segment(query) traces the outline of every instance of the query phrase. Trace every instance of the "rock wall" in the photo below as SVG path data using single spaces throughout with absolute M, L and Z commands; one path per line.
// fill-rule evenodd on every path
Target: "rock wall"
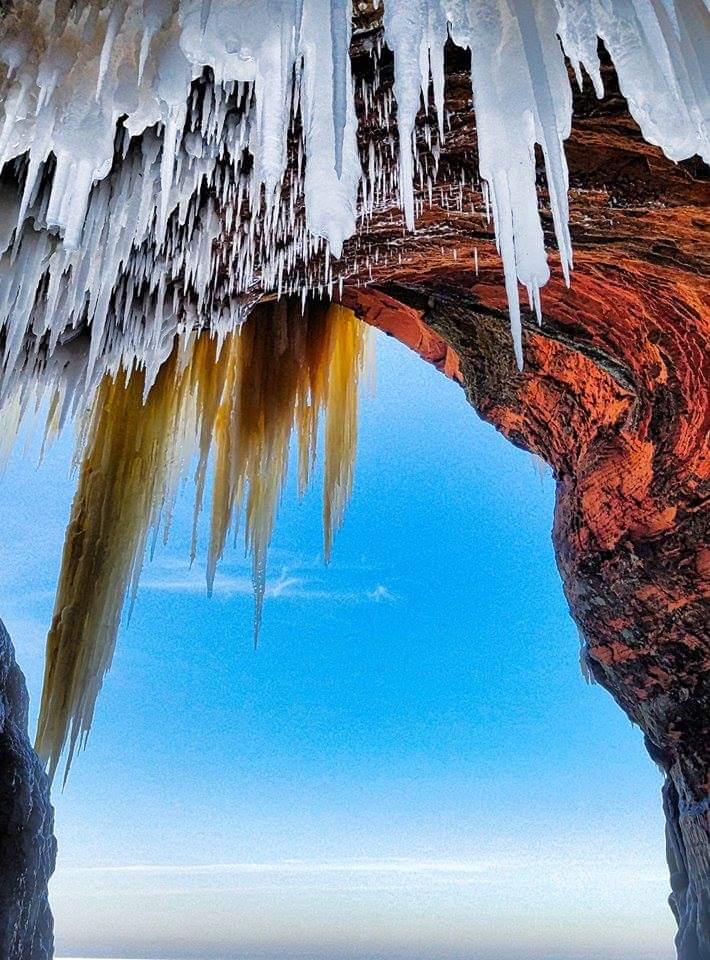
M 469 175 L 476 141 L 466 54 L 450 46 L 447 55 L 447 104 L 451 128 L 442 152 L 440 190 L 424 211 L 416 235 L 403 237 L 391 217 L 375 217 L 358 242 L 369 251 L 368 274 L 346 288 L 345 299 L 363 319 L 397 337 L 463 386 L 474 409 L 514 443 L 544 458 L 558 481 L 553 538 L 568 605 L 583 638 L 585 667 L 644 732 L 650 754 L 668 775 L 664 793 L 673 908 L 679 923 L 677 949 L 680 960 L 710 959 L 710 674 L 710 450 L 710 320 L 708 170 L 698 161 L 674 164 L 643 140 L 630 117 L 610 63 L 604 65 L 605 98 L 598 102 L 589 86 L 575 93 L 575 121 L 568 145 L 571 221 L 576 267 L 568 290 L 551 255 L 554 277 L 542 293 L 543 326 L 529 314 L 524 321 L 525 369 L 520 374 L 514 365 L 500 265 L 485 218 L 458 211 L 446 200 Z M 542 188 L 543 219 L 550 248 L 555 248 Z
M 542 292 L 543 326 L 529 314 L 524 321 L 525 369 L 520 374 L 514 365 L 500 265 L 484 215 L 458 211 L 449 201 L 475 168 L 475 131 L 466 53 L 448 46 L 446 76 L 450 129 L 442 151 L 438 189 L 424 211 L 415 236 L 403 236 L 392 217 L 375 216 L 358 243 L 369 252 L 368 271 L 345 290 L 345 300 L 363 319 L 397 337 L 463 386 L 474 409 L 514 443 L 544 458 L 558 481 L 553 538 L 568 605 L 583 638 L 585 667 L 644 732 L 650 754 L 668 775 L 664 793 L 673 908 L 679 923 L 677 949 L 680 960 L 710 960 L 710 513 L 710 391 L 709 172 L 698 160 L 676 165 L 639 136 L 608 59 L 604 66 L 605 99 L 598 101 L 588 85 L 575 92 L 573 131 L 567 145 L 575 268 L 568 290 L 551 254 L 553 278 Z M 541 200 L 546 237 L 553 252 L 554 242 L 543 182 Z
M 474 291 L 448 284 L 388 285 L 388 294 L 372 290 L 351 291 L 347 298 L 366 321 L 398 337 L 462 384 L 473 407 L 514 443 L 542 457 L 552 466 L 557 482 L 553 540 L 570 612 L 581 630 L 585 666 L 644 732 L 650 754 L 666 772 L 665 803 L 673 908 L 679 921 L 678 956 L 682 960 L 709 960 L 710 951 L 710 639 L 708 635 L 708 538 L 706 430 L 708 392 L 694 350 L 675 352 L 672 343 L 698 344 L 693 328 L 704 321 L 702 315 L 652 303 L 642 287 L 625 288 L 621 271 L 617 287 L 606 277 L 597 304 L 611 307 L 606 317 L 592 313 L 579 275 L 554 310 L 552 303 L 541 330 L 531 320 L 526 327 L 526 367 L 521 375 L 514 365 L 505 312 L 483 304 Z M 630 298 L 645 302 L 635 327 L 624 310 Z M 649 323 L 655 309 L 668 333 L 662 341 Z M 651 370 L 644 388 L 641 375 L 644 355 Z M 629 355 L 613 349 L 614 342 L 625 344 Z
M 0 959 L 5 960 L 49 960 L 53 953 L 53 922 L 48 901 L 48 881 L 55 867 L 56 845 L 53 832 L 53 810 L 50 802 L 48 779 L 28 739 L 28 696 L 23 676 L 16 662 L 11 640 L 4 626 L 0 621 Z
M 514 364 L 500 264 L 484 212 L 451 200 L 476 178 L 476 137 L 466 53 L 450 47 L 446 55 L 448 131 L 432 203 L 425 206 L 415 234 L 404 234 L 393 207 L 376 212 L 356 240 L 363 272 L 348 279 L 343 298 L 368 322 L 396 336 L 463 386 L 473 407 L 513 442 L 543 457 L 555 471 L 557 495 L 553 537 L 566 596 L 583 638 L 585 667 L 645 733 L 648 750 L 667 775 L 664 797 L 673 909 L 679 921 L 677 947 L 680 960 L 710 960 L 710 531 L 709 527 L 710 323 L 708 172 L 696 161 L 674 164 L 640 138 L 608 63 L 604 69 L 606 99 L 597 102 L 589 86 L 575 94 L 575 122 L 569 144 L 571 228 L 576 258 L 571 290 L 556 272 L 542 294 L 544 321 L 540 328 L 529 315 L 524 320 L 525 369 L 520 374 Z M 0 958 L 43 958 L 52 952 L 46 885 L 53 866 L 52 813 L 44 777 L 26 739 L 27 698 L 5 630 L 0 630 L 0 946 Z M 365 49 L 376 40 L 379 16 L 364 4 L 363 22 L 352 43 L 355 75 L 372 69 Z M 362 118 L 362 139 L 397 137 Z M 546 236 L 552 249 L 554 241 L 543 181 L 541 195 Z M 385 52 L 380 67 L 384 86 L 392 68 Z

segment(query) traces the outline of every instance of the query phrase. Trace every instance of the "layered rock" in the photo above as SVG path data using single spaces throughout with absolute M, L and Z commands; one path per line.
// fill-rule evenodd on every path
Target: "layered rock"
M 639 137 L 607 66 L 608 97 L 600 104 L 579 93 L 570 145 L 572 227 L 576 258 L 571 290 L 555 275 L 544 293 L 542 327 L 529 314 L 524 324 L 525 367 L 521 374 L 514 364 L 499 263 L 483 231 L 471 231 L 468 215 L 433 209 L 413 239 L 397 238 L 403 263 L 374 268 L 372 285 L 346 289 L 346 301 L 367 321 L 402 340 L 462 384 L 474 409 L 514 443 L 544 458 L 558 480 L 553 539 L 570 611 L 583 636 L 585 666 L 643 731 L 651 755 L 668 775 L 664 794 L 673 909 L 679 921 L 678 956 L 684 960 L 710 957 L 710 528 L 708 509 L 710 398 L 710 286 L 707 280 L 708 174 L 698 163 L 675 165 Z M 454 61 L 449 76 L 454 105 L 447 169 L 455 172 L 457 145 L 476 140 L 466 105 L 465 71 Z M 386 224 L 375 224 L 370 240 L 374 248 L 395 242 Z

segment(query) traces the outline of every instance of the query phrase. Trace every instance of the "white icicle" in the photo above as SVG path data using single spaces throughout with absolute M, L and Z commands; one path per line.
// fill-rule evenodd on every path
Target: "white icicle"
M 568 177 L 563 144 L 570 131 L 572 100 L 562 49 L 582 83 L 587 72 L 599 97 L 603 94 L 597 47 L 601 38 L 615 64 L 622 92 L 646 139 L 678 161 L 697 153 L 709 160 L 710 81 L 707 13 L 701 0 L 385 0 L 384 33 L 395 59 L 394 95 L 369 81 L 358 84 L 368 125 L 362 170 L 357 138 L 354 85 L 348 60 L 353 0 L 89 0 L 69 5 L 49 0 L 15 0 L 0 23 L 0 165 L 7 165 L 0 191 L 0 324 L 4 354 L 0 404 L 25 346 L 30 355 L 43 336 L 58 351 L 71 330 L 89 329 L 94 378 L 128 356 L 145 364 L 173 329 L 224 317 L 224 304 L 259 294 L 338 290 L 351 270 L 364 283 L 380 261 L 378 247 L 357 245 L 340 264 L 345 241 L 389 215 L 398 196 L 409 231 L 426 202 L 454 211 L 472 210 L 468 177 L 445 194 L 434 186 L 446 124 L 444 50 L 448 38 L 470 50 L 482 207 L 493 219 L 503 263 L 517 360 L 522 362 L 519 283 L 524 286 L 539 322 L 542 315 L 540 293 L 549 276 L 536 181 L 536 151 L 542 153 L 562 273 L 569 283 L 572 258 L 568 221 Z M 417 114 L 432 90 L 438 123 L 422 123 L 416 144 Z M 378 35 L 373 52 L 376 79 L 382 40 Z M 399 137 L 389 126 L 396 115 Z

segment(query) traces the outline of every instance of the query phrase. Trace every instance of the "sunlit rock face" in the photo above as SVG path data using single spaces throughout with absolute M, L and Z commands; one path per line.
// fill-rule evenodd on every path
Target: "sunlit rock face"
M 686 960 L 709 956 L 710 834 L 710 646 L 706 603 L 710 591 L 707 433 L 710 422 L 710 372 L 707 361 L 710 330 L 707 235 L 708 170 L 699 163 L 674 165 L 644 141 L 628 115 L 608 63 L 603 69 L 608 96 L 599 105 L 587 95 L 576 95 L 576 121 L 568 145 L 575 269 L 570 289 L 554 274 L 546 289 L 543 325 L 523 313 L 524 371 L 517 371 L 511 357 L 504 296 L 495 255 L 481 236 L 470 237 L 457 210 L 431 217 L 414 242 L 404 248 L 402 266 L 379 265 L 372 286 L 346 290 L 346 300 L 365 320 L 395 335 L 464 386 L 474 408 L 515 443 L 545 458 L 557 477 L 557 502 L 553 537 L 570 610 L 581 630 L 584 670 L 607 688 L 645 734 L 649 752 L 669 775 L 664 792 L 674 909 L 679 920 L 678 956 Z M 466 143 L 473 134 L 465 113 L 466 63 L 452 57 L 448 76 L 456 143 Z M 372 242 L 388 243 L 392 235 L 386 228 L 371 233 Z
M 0 621 L 0 956 L 9 960 L 44 960 L 52 955 L 53 923 L 48 901 L 47 884 L 54 869 L 56 846 L 53 834 L 53 812 L 49 799 L 48 779 L 30 744 L 27 732 L 28 697 L 23 677 L 16 663 L 11 642 L 4 626 Z
M 464 386 L 473 406 L 512 440 L 550 462 L 559 483 L 554 538 L 567 597 L 582 636 L 584 667 L 644 730 L 651 754 L 667 773 L 666 797 L 673 904 L 679 921 L 678 956 L 685 960 L 709 957 L 710 647 L 704 601 L 708 592 L 708 355 L 707 168 L 708 14 L 701 0 L 391 0 L 383 5 L 358 4 L 352 21 L 347 0 L 241 0 L 236 18 L 233 2 L 152 0 L 110 3 L 17 2 L 8 6 L 0 31 L 2 106 L 0 209 L 0 404 L 14 423 L 45 393 L 54 394 L 53 426 L 90 409 L 100 385 L 136 368 L 145 388 L 158 383 L 176 341 L 186 343 L 197 329 L 224 340 L 263 296 L 339 296 L 367 322 L 391 332 Z

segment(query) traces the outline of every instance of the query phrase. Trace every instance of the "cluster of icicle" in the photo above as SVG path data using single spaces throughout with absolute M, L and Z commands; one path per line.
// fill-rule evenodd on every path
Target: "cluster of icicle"
M 383 187 L 382 152 L 358 141 L 354 86 L 349 63 L 353 0 L 13 0 L 0 28 L 0 166 L 9 163 L 19 190 L 0 185 L 0 323 L 5 373 L 27 349 L 48 352 L 70 341 L 74 330 L 89 329 L 89 381 L 99 358 L 114 348 L 148 362 L 168 323 L 179 312 L 187 323 L 241 320 L 244 297 L 254 292 L 306 293 L 316 287 L 329 293 L 349 272 L 342 248 Z M 408 229 L 416 227 L 414 126 L 418 111 L 432 102 L 440 140 L 445 134 L 444 46 L 448 38 L 470 51 L 480 174 L 491 205 L 502 258 L 517 359 L 521 363 L 519 282 L 540 316 L 539 292 L 549 276 L 536 189 L 536 144 L 542 152 L 562 269 L 567 278 L 573 261 L 568 227 L 568 179 L 563 144 L 570 131 L 572 100 L 564 56 L 568 55 L 581 83 L 582 67 L 602 95 L 597 46 L 601 37 L 615 64 L 622 90 L 645 137 L 677 160 L 698 153 L 708 158 L 708 14 L 703 0 L 384 0 L 384 40 L 394 53 L 396 114 L 399 133 L 397 176 L 384 178 L 397 194 Z
M 168 534 L 173 499 L 180 477 L 196 462 L 196 497 L 192 559 L 196 552 L 197 523 L 203 505 L 209 462 L 213 463 L 211 518 L 206 581 L 210 590 L 229 534 L 242 518 L 246 548 L 252 559 L 256 601 L 255 641 L 259 628 L 266 576 L 266 553 L 287 471 L 292 433 L 298 440 L 298 487 L 305 492 L 316 457 L 320 420 L 323 424 L 324 485 L 323 494 L 324 552 L 326 559 L 351 492 L 357 435 L 358 390 L 367 355 L 367 328 L 343 307 L 314 304 L 302 313 L 300 301 L 259 306 L 239 331 L 220 340 L 206 332 L 177 340 L 146 396 L 145 372 L 104 377 L 80 432 L 76 455 L 79 479 L 66 536 L 52 625 L 48 636 L 44 684 L 36 745 L 53 778 L 65 744 L 69 744 L 67 772 L 75 751 L 88 734 L 102 680 L 111 663 L 125 597 L 134 597 L 149 535 Z

